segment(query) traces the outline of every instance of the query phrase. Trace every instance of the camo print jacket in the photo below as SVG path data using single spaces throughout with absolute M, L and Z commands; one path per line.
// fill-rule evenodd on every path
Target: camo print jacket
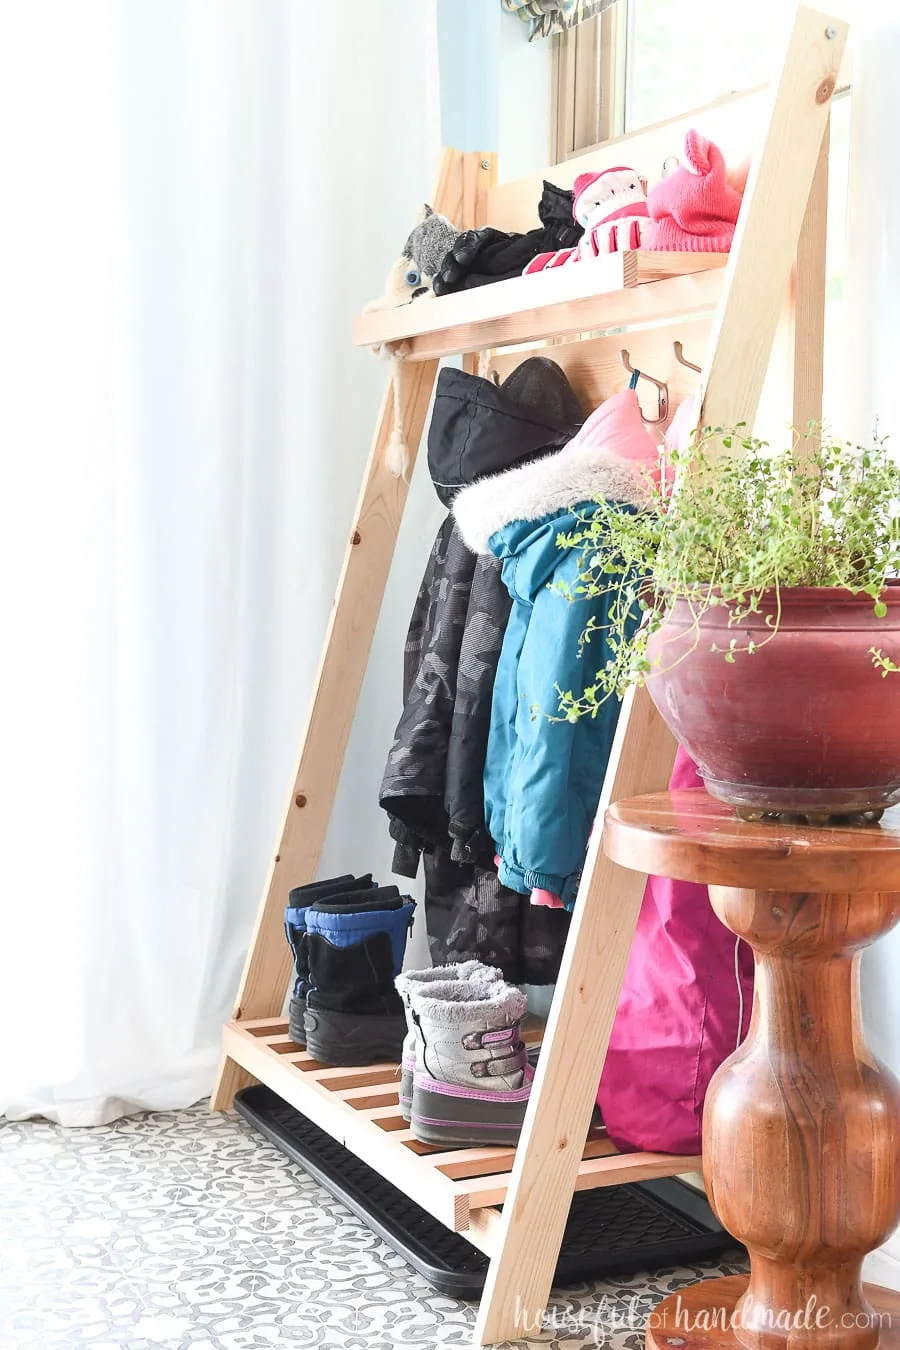
M 454 862 L 492 864 L 494 845 L 485 827 L 483 779 L 494 680 L 511 602 L 496 558 L 476 555 L 466 547 L 450 514 L 435 539 L 415 605 L 406 641 L 403 688 L 404 705 L 382 781 L 380 803 L 390 817 L 390 832 L 396 843 L 394 871 L 403 876 L 417 875 L 421 854 L 451 848 Z M 439 499 L 449 507 L 462 486 L 558 448 L 573 436 L 585 416 L 561 368 L 546 358 L 533 358 L 521 364 L 501 386 L 449 367 L 440 371 L 428 442 L 428 467 Z

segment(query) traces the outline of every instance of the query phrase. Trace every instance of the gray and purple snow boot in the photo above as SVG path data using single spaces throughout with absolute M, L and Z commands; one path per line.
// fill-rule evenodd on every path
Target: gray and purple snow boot
M 501 981 L 479 989 L 470 982 L 451 982 L 411 991 L 412 1016 L 421 1048 L 413 1081 L 411 1127 L 416 1138 L 425 1143 L 451 1146 L 516 1145 L 526 1111 L 533 1074 L 521 1035 L 521 1023 L 526 1011 L 525 994 Z
M 465 982 L 484 988 L 502 979 L 502 971 L 475 959 L 469 961 L 401 973 L 394 982 L 403 1004 L 406 1016 L 407 1032 L 403 1045 L 401 1061 L 401 1080 L 399 1092 L 400 1115 L 409 1122 L 413 1095 L 413 1078 L 417 1063 L 418 1037 L 411 1004 L 411 995 L 414 990 L 431 992 L 432 997 L 439 997 L 444 983 Z

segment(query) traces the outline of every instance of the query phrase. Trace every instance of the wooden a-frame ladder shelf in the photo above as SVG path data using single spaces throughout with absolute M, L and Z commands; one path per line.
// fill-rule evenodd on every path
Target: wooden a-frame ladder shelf
M 225 1110 L 240 1087 L 262 1081 L 440 1220 L 491 1255 L 476 1326 L 478 1345 L 514 1339 L 539 1319 L 546 1305 L 574 1190 L 694 1170 L 699 1160 L 668 1155 L 616 1153 L 601 1130 L 590 1131 L 592 1111 L 646 879 L 609 861 L 601 844 L 606 807 L 614 801 L 666 788 L 676 748 L 644 689 L 630 692 L 623 704 L 519 1145 L 513 1149 L 434 1150 L 417 1142 L 397 1111 L 397 1065 L 333 1068 L 316 1063 L 289 1039 L 283 1009 L 292 967 L 282 917 L 288 890 L 315 878 L 409 486 L 385 465 L 394 417 L 392 381 L 388 380 L 348 542 L 301 747 L 232 1019 L 224 1029 L 224 1053 L 212 1107 Z M 714 256 L 633 252 L 359 317 L 355 333 L 357 344 L 398 344 L 402 418 L 414 466 L 441 355 L 491 350 L 490 365 L 502 377 L 532 351 L 549 350 L 588 407 L 624 387 L 619 351 L 627 343 L 633 364 L 668 382 L 671 408 L 689 394 L 699 394 L 702 425 L 754 424 L 761 398 L 778 395 L 782 427 L 821 420 L 829 109 L 846 40 L 846 24 L 800 4 L 792 21 L 780 74 L 771 89 L 736 96 L 513 182 L 497 184 L 492 155 L 446 151 L 432 205 L 462 228 L 529 229 L 544 176 L 565 187 L 581 172 L 628 162 L 657 176 L 693 125 L 717 141 L 731 164 L 754 155 L 738 224 L 728 261 Z M 673 358 L 674 339 L 703 364 L 699 379 Z M 584 334 L 591 336 L 523 352 L 522 345 Z

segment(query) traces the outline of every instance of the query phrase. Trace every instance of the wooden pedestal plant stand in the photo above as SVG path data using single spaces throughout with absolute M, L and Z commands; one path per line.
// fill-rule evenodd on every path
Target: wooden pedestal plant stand
M 751 1279 L 712 1279 L 666 1299 L 651 1318 L 647 1341 L 652 1350 L 697 1350 L 711 1346 L 771 1350 L 886 1350 L 900 1347 L 900 1295 L 861 1286 L 862 1258 L 888 1237 L 900 1220 L 900 1084 L 873 1059 L 864 1042 L 859 1011 L 859 963 L 862 949 L 892 928 L 900 918 L 900 807 L 889 811 L 880 827 L 842 829 L 747 823 L 701 790 L 651 795 L 617 803 L 606 814 L 605 849 L 621 865 L 709 885 L 712 904 L 722 922 L 751 945 L 757 958 L 754 1010 L 748 1038 L 714 1077 L 704 1109 L 704 1174 L 715 1213 L 751 1252 Z
M 240 1087 L 261 1080 L 492 1259 L 475 1331 L 479 1345 L 515 1338 L 543 1315 L 574 1190 L 692 1171 L 700 1159 L 658 1154 L 619 1154 L 602 1132 L 589 1133 L 590 1119 L 644 888 L 644 874 L 615 865 L 602 851 L 602 827 L 594 829 L 519 1147 L 438 1151 L 417 1141 L 398 1112 L 396 1064 L 329 1069 L 290 1042 L 282 1012 L 291 972 L 282 916 L 289 889 L 315 877 L 408 489 L 384 464 L 394 414 L 389 381 L 348 543 L 300 753 L 232 1020 L 224 1028 L 224 1056 L 212 1107 L 225 1110 Z M 531 229 L 543 177 L 568 187 L 579 173 L 629 162 L 659 177 L 665 157 L 680 152 L 685 130 L 695 126 L 718 142 L 734 164 L 752 151 L 753 161 L 731 255 L 628 252 L 359 318 L 355 334 L 358 345 L 402 344 L 401 412 L 413 458 L 422 432 L 440 357 L 491 350 L 491 364 L 501 377 L 553 338 L 591 338 L 553 345 L 552 354 L 588 407 L 624 387 L 619 355 L 625 330 L 633 364 L 668 382 L 671 407 L 698 390 L 698 381 L 672 354 L 674 339 L 689 353 L 706 353 L 699 385 L 703 424 L 753 424 L 776 338 L 783 342 L 770 375 L 770 391 L 782 393 L 783 422 L 802 426 L 821 418 L 828 116 L 846 37 L 845 24 L 801 5 L 793 22 L 779 78 L 772 89 L 730 99 L 515 181 L 497 185 L 493 156 L 446 151 L 433 205 L 461 228 Z M 597 817 L 614 801 L 666 787 L 676 748 L 644 689 L 626 696 Z

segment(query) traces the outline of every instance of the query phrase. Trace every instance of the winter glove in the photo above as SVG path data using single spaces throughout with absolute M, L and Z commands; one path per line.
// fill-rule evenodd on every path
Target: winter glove
M 454 241 L 433 281 L 434 293 L 438 296 L 521 275 L 529 263 L 539 254 L 554 255 L 558 250 L 572 248 L 581 238 L 582 228 L 572 217 L 572 193 L 545 181 L 538 210 L 541 226 L 524 234 L 500 231 L 489 226 L 481 229 L 465 231 Z

